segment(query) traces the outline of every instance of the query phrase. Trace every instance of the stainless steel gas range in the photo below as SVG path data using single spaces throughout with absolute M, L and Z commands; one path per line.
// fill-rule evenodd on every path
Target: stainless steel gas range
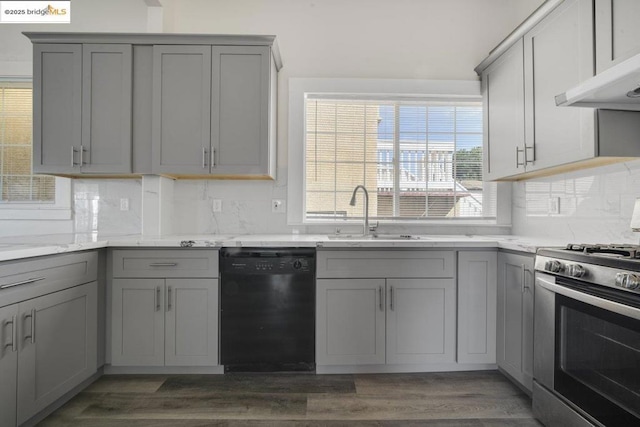
M 563 249 L 540 249 L 536 255 L 533 406 L 535 416 L 547 426 L 640 426 L 640 247 L 620 245 L 569 245 Z

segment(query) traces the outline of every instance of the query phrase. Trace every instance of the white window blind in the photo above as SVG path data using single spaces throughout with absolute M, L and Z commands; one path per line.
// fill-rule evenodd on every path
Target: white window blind
M 55 177 L 32 175 L 32 89 L 30 84 L 6 82 L 0 82 L 0 201 L 5 202 L 55 202 Z
M 342 98 L 307 95 L 305 102 L 305 219 L 361 219 L 363 212 L 362 201 L 355 206 L 349 205 L 353 189 L 362 183 L 369 191 L 369 213 L 371 218 L 384 219 L 454 219 L 459 218 L 494 219 L 496 214 L 495 184 L 482 182 L 482 106 L 481 102 L 389 100 Z

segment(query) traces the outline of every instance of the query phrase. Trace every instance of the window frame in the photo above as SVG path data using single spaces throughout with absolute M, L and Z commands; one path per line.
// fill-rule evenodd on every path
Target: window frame
M 286 221 L 290 225 L 317 225 L 356 224 L 362 221 L 357 219 L 307 219 L 305 213 L 305 190 L 306 186 L 305 159 L 305 100 L 307 94 L 320 94 L 327 97 L 336 96 L 343 98 L 374 97 L 380 99 L 394 99 L 446 101 L 456 100 L 482 102 L 480 81 L 454 80 L 415 80 L 393 79 L 343 79 L 321 78 L 289 78 L 288 168 L 288 195 L 289 207 Z M 506 196 L 507 190 L 498 185 L 496 189 L 496 218 L 427 218 L 418 220 L 397 218 L 381 220 L 380 223 L 435 225 L 441 224 L 454 225 L 500 225 L 509 223 L 511 218 L 505 218 L 510 198 Z
M 52 202 L 45 201 L 21 202 L 4 202 L 0 201 L 0 220 L 68 220 L 72 218 L 71 194 L 71 179 L 59 177 L 55 177 L 55 200 Z M 33 79 L 30 77 L 0 77 L 0 82 L 11 83 L 15 83 L 21 85 L 29 85 L 33 88 Z M 32 135 L 32 145 L 34 143 Z

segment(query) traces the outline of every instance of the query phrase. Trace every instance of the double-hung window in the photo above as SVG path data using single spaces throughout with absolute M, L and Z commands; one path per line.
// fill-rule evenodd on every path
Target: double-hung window
M 478 82 L 333 79 L 290 79 L 289 151 L 289 223 L 314 224 L 362 219 L 364 206 L 360 201 L 353 207 L 350 202 L 355 186 L 364 185 L 369 192 L 369 218 L 378 220 L 430 222 L 439 221 L 460 221 L 464 223 L 495 223 L 497 207 L 496 184 L 483 182 L 483 111 Z
M 42 175 L 33 175 L 32 168 L 33 121 L 32 100 L 32 84 L 30 80 L 13 78 L 9 80 L 0 78 L 0 220 L 69 220 L 71 216 L 71 188 L 69 179 Z M 14 230 L 0 228 L 0 235 Z

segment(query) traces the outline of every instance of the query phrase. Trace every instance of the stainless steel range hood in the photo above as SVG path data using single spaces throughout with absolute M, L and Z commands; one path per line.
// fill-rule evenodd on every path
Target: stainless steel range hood
M 557 106 L 569 106 L 607 109 L 640 111 L 640 53 L 606 70 L 559 95 L 555 98 Z

